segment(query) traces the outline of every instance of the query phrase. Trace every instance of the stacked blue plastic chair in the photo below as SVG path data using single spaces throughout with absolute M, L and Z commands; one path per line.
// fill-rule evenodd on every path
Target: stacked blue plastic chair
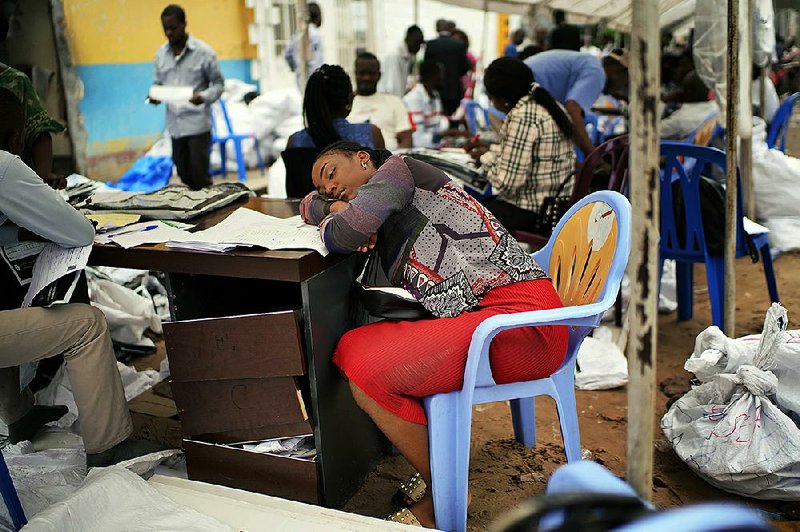
M 257 159 L 257 163 L 263 176 L 265 172 L 265 167 L 257 137 L 252 134 L 238 134 L 234 133 L 225 103 L 221 98 L 216 102 L 220 107 L 227 131 L 226 135 L 220 135 L 215 119 L 213 111 L 211 112 L 212 132 L 212 151 L 214 146 L 219 146 L 221 161 L 220 169 L 210 171 L 211 175 L 225 175 L 227 171 L 226 161 L 227 157 L 226 148 L 228 140 L 233 142 L 237 163 L 238 178 L 240 182 L 246 182 L 247 177 L 246 172 L 247 168 L 245 163 L 242 144 L 245 139 L 252 139 L 254 142 L 254 146 Z
M 786 138 L 790 121 L 794 107 L 800 97 L 800 92 L 791 95 L 784 100 L 776 112 L 770 125 L 767 137 L 767 144 L 770 149 L 775 148 L 785 153 Z
M 660 214 L 661 220 L 660 261 L 663 266 L 663 259 L 674 259 L 676 263 L 676 272 L 679 320 L 687 320 L 692 318 L 693 278 L 693 263 L 705 262 L 706 272 L 712 311 L 712 323 L 722 329 L 724 312 L 724 263 L 722 255 L 711 255 L 708 250 L 703 227 L 700 205 L 701 200 L 699 184 L 701 175 L 708 165 L 717 166 L 724 175 L 726 167 L 726 154 L 715 148 L 689 145 L 679 142 L 664 141 L 661 145 L 661 155 L 666 159 L 661 175 Z M 778 302 L 779 298 L 767 233 L 750 234 L 750 236 L 761 257 L 771 302 Z M 736 257 L 749 256 L 743 224 L 741 190 L 740 185 L 737 189 L 737 222 Z M 673 208 L 674 201 L 672 184 L 679 180 L 684 204 L 685 234 L 680 236 Z
M 533 447 L 536 441 L 534 396 L 550 395 L 556 404 L 567 460 L 571 462 L 582 459 L 574 387 L 574 373 L 578 349 L 589 332 L 598 325 L 605 311 L 614 304 L 628 258 L 630 241 L 630 204 L 620 193 L 602 190 L 585 197 L 571 207 L 556 227 L 547 245 L 532 255 L 551 278 L 564 304 L 564 308 L 494 316 L 483 321 L 474 332 L 469 350 L 462 390 L 428 397 L 424 401 L 429 427 L 429 441 L 433 495 L 437 529 L 463 531 L 466 527 L 468 468 L 473 404 L 510 400 L 515 437 L 526 446 Z M 513 328 L 541 325 L 569 325 L 569 342 L 566 357 L 560 368 L 550 376 L 538 380 L 498 385 L 493 379 L 488 356 L 491 341 L 500 332 Z
M 15 530 L 20 530 L 27 522 L 25 515 L 7 466 L 1 452 L 0 453 L 0 493 L 11 518 Z

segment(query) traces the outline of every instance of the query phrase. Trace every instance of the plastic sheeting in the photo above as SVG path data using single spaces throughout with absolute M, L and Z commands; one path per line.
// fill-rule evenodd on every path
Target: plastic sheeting
M 171 531 L 212 532 L 233 530 L 219 521 L 189 508 L 179 505 L 162 495 L 136 474 L 120 466 L 92 470 L 78 490 L 66 499 L 52 506 L 31 519 L 25 530 L 33 532 L 83 532 L 116 530 L 135 531 L 167 530 Z

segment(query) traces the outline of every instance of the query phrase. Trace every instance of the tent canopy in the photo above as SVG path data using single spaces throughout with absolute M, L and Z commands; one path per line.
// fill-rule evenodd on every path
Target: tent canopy
M 529 13 L 532 7 L 545 7 L 549 9 L 561 9 L 571 15 L 571 20 L 578 23 L 603 22 L 610 28 L 625 31 L 630 31 L 631 21 L 631 0 L 450 0 L 439 0 L 445 3 L 476 9 L 505 13 L 524 15 Z M 694 10 L 695 0 L 659 0 L 660 26 L 665 27 L 670 26 L 692 15 Z

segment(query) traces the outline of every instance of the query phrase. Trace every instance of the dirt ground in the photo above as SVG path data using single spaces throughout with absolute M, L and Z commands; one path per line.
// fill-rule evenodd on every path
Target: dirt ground
M 553 470 L 565 462 L 555 407 L 550 398 L 536 398 L 537 414 L 537 448 L 527 449 L 514 441 L 509 408 L 504 402 L 476 407 L 474 414 L 469 479 L 472 501 L 468 515 L 468 530 L 485 530 L 493 520 L 529 497 L 543 493 L 546 482 Z M 696 335 L 710 324 L 711 316 L 704 270 L 700 265 L 695 270 L 695 296 L 694 319 L 683 322 L 677 322 L 676 313 L 662 315 L 659 321 L 657 373 L 658 386 L 657 409 L 652 419 L 656 430 L 653 501 L 660 509 L 707 501 L 733 500 L 776 514 L 775 526 L 780 530 L 800 530 L 800 503 L 761 501 L 734 496 L 711 486 L 697 476 L 677 457 L 658 428 L 669 397 L 683 394 L 689 387 L 690 375 L 682 367 L 693 348 Z M 582 448 L 590 451 L 594 459 L 622 477 L 625 473 L 627 400 L 625 388 L 606 391 L 577 391 Z M 398 483 L 414 472 L 401 456 L 386 458 L 346 506 L 346 511 L 384 518 L 392 510 L 390 500 Z M 769 301 L 761 264 L 751 264 L 748 258 L 737 261 L 737 336 L 760 332 Z M 775 266 L 782 303 L 789 312 L 790 328 L 800 328 L 800 293 L 793 290 L 800 279 L 800 254 L 789 254 L 776 259 Z

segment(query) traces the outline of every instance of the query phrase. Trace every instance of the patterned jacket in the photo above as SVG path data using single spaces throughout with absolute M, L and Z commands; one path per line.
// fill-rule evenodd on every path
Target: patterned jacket
M 322 239 L 331 252 L 340 253 L 350 252 L 366 242 L 371 234 L 378 233 L 378 251 L 387 276 L 393 285 L 406 289 L 428 310 L 437 317 L 454 317 L 475 307 L 491 289 L 516 282 L 546 277 L 545 273 L 489 211 L 449 179 L 443 172 L 428 164 L 411 158 L 392 156 L 383 164 L 346 208 L 336 213 L 325 215 L 325 200 L 316 192 L 311 193 L 301 202 L 301 213 L 307 223 L 320 225 Z

